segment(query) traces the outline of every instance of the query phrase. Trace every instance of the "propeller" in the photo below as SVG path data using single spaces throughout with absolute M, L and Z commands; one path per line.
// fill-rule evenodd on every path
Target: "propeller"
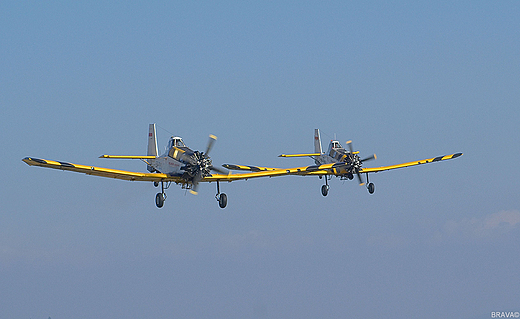
M 362 159 L 360 159 L 358 155 L 354 152 L 351 139 L 350 140 L 346 142 L 346 143 L 352 156 L 352 165 L 353 171 L 357 176 L 359 183 L 359 185 L 364 185 L 365 183 L 360 173 L 361 165 L 363 162 L 376 159 L 376 154 L 374 154 L 366 158 Z
M 228 174 L 228 171 L 213 166 L 210 158 L 208 154 L 212 148 L 217 138 L 215 135 L 209 135 L 208 146 L 207 144 L 206 152 L 202 153 L 196 150 L 191 158 L 192 167 L 191 172 L 193 176 L 191 183 L 192 183 L 192 189 L 189 191 L 193 194 L 197 195 L 198 186 L 201 180 L 206 176 L 210 174 L 210 171 L 214 171 L 221 174 Z
M 209 137 L 208 144 L 206 150 L 206 151 L 204 154 L 209 158 L 208 154 L 213 147 L 214 144 L 217 139 L 218 138 L 214 135 L 210 134 Z M 219 168 L 212 165 L 210 165 L 209 168 L 211 170 L 221 174 L 228 174 L 229 172 L 225 170 Z

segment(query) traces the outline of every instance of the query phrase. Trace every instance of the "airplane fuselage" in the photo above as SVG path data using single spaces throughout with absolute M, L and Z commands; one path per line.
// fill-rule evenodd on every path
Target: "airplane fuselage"
M 168 155 L 165 155 L 158 157 L 155 159 L 149 160 L 149 164 L 158 172 L 170 175 L 182 175 L 181 167 L 183 166 L 183 163 L 172 158 L 171 159 Z
M 162 173 L 174 176 L 181 176 L 187 180 L 193 177 L 196 173 L 193 168 L 202 161 L 205 166 L 211 165 L 211 160 L 198 151 L 194 151 L 187 147 L 185 145 L 180 137 L 171 137 L 165 152 L 162 155 L 148 161 L 149 165 L 156 171 Z
M 329 145 L 328 153 L 323 153 L 318 156 L 312 156 L 318 166 L 319 165 L 335 163 L 343 163 L 355 165 L 356 163 L 359 164 L 359 157 L 356 152 L 352 153 L 346 150 L 342 147 L 338 141 L 331 141 Z

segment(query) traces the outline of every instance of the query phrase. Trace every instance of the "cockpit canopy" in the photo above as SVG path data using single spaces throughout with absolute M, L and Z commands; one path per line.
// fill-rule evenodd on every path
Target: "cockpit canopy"
M 339 142 L 340 141 L 332 140 L 331 140 L 327 154 L 329 154 L 330 155 L 332 150 L 335 149 L 343 149 L 343 148 Z
M 333 141 L 335 140 L 331 141 L 331 147 L 334 148 L 342 148 L 341 143 L 340 145 L 339 141 Z
M 171 137 L 168 144 L 168 149 L 171 149 L 173 147 L 186 147 L 181 137 Z

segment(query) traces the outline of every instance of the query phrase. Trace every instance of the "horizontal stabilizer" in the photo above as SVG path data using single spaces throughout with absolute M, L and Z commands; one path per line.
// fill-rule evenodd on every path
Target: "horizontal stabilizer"
M 310 153 L 306 154 L 282 154 L 277 157 L 306 157 L 319 156 L 322 154 L 320 153 Z
M 157 157 L 155 156 L 149 155 L 145 156 L 141 156 L 123 155 L 102 155 L 99 158 L 119 159 L 154 159 Z
M 222 166 L 230 170 L 239 170 L 257 172 L 261 171 L 278 170 L 278 168 L 271 168 L 265 167 L 251 166 L 241 165 L 227 164 L 223 164 Z

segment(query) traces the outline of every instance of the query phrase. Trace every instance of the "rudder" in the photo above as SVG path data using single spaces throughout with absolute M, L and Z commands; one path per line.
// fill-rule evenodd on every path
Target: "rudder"
M 315 153 L 323 154 L 322 153 L 321 141 L 320 136 L 319 129 L 315 129 L 314 144 L 314 148 Z
M 153 156 L 157 157 L 158 155 L 158 149 L 156 135 L 156 131 L 155 124 L 149 124 L 148 142 L 148 146 L 147 155 L 149 156 Z M 147 167 L 148 171 L 152 172 L 156 170 L 155 169 L 149 165 Z

